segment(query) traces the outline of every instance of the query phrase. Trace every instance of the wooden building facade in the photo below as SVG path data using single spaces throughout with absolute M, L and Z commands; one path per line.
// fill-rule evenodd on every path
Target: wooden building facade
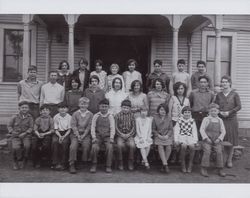
M 38 78 L 46 83 L 49 70 L 57 70 L 60 61 L 68 60 L 71 71 L 78 67 L 78 62 L 82 56 L 89 60 L 90 69 L 93 70 L 93 61 L 98 58 L 104 60 L 104 68 L 107 72 L 111 63 L 115 62 L 119 64 L 123 72 L 126 68 L 126 61 L 130 58 L 135 58 L 139 64 L 138 69 L 144 76 L 152 70 L 152 64 L 155 59 L 162 59 L 164 71 L 169 75 L 176 70 L 176 63 L 179 58 L 185 59 L 187 63 L 187 70 L 190 74 L 196 71 L 196 61 L 201 60 L 207 61 L 207 69 L 215 84 L 219 84 L 222 75 L 227 74 L 232 77 L 233 87 L 239 93 L 242 103 L 242 109 L 238 114 L 241 128 L 250 128 L 250 51 L 250 15 L 83 15 L 20 15 L 0 14 L 0 21 L 0 124 L 6 123 L 10 116 L 17 111 L 17 100 L 16 85 L 18 81 L 27 76 L 27 69 L 30 64 L 38 66 Z

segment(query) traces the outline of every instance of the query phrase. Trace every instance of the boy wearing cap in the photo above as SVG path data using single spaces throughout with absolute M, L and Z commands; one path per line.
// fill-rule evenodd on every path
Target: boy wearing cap
M 134 140 L 135 130 L 135 121 L 133 113 L 131 111 L 131 104 L 130 100 L 123 100 L 121 104 L 121 112 L 118 113 L 115 117 L 115 119 L 117 139 L 116 138 L 118 151 L 119 167 L 118 165 L 119 170 L 123 170 L 123 152 L 127 150 L 128 150 L 128 169 L 130 170 L 134 170 L 134 153 L 136 148 Z
M 29 111 L 29 104 L 27 101 L 23 101 L 19 103 L 19 113 L 13 116 L 9 122 L 7 127 L 9 132 L 11 136 L 12 149 L 13 161 L 14 159 L 13 168 L 14 170 L 18 170 L 20 168 L 24 168 L 25 165 L 28 159 L 30 150 L 31 142 L 31 133 L 33 129 L 33 120 L 32 116 L 28 113 Z
M 99 102 L 99 112 L 94 115 L 93 118 L 91 127 L 92 147 L 92 166 L 90 170 L 91 174 L 96 172 L 98 154 L 101 146 L 102 145 L 104 144 L 105 148 L 106 158 L 106 171 L 107 173 L 111 173 L 112 171 L 111 167 L 112 163 L 113 153 L 113 147 L 115 131 L 115 121 L 113 115 L 108 112 L 109 106 L 109 101 L 106 99 L 104 99 Z

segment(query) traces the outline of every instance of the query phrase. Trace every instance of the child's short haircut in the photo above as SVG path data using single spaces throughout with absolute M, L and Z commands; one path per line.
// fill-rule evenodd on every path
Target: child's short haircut
M 58 108 L 68 108 L 68 105 L 64 102 L 62 102 L 58 104 Z
M 29 102 L 25 101 L 22 101 L 18 103 L 19 108 L 20 107 L 24 105 L 28 105 L 29 107 Z
M 207 82 L 209 82 L 209 78 L 207 76 L 203 75 L 204 76 L 200 76 L 198 79 L 199 82 L 201 79 L 206 79 Z
M 136 67 L 137 65 L 137 61 L 134 59 L 129 59 L 127 62 L 128 67 L 131 63 L 134 63 Z
M 180 64 L 185 64 L 185 60 L 184 59 L 180 59 L 177 61 L 177 65 Z
M 177 91 L 181 85 L 182 87 L 183 85 L 184 91 L 183 96 L 185 96 L 186 98 L 187 92 L 187 87 L 185 83 L 179 81 L 177 82 L 173 85 L 173 87 L 174 95 L 177 96 L 178 95 Z
M 163 103 L 161 104 L 157 107 L 157 113 L 159 113 L 159 112 L 162 107 L 165 111 L 167 115 L 169 113 L 169 109 L 167 105 Z
M 99 103 L 99 105 L 109 105 L 109 100 L 105 98 L 106 99 L 102 99 Z
M 158 64 L 162 66 L 162 61 L 158 59 L 156 59 L 155 61 L 154 59 L 153 65 Z
M 64 60 L 62 60 L 59 64 L 59 65 L 58 69 L 61 70 L 64 62 L 65 63 L 67 64 L 67 69 L 71 68 L 70 67 L 68 61 Z
M 114 67 L 118 69 L 119 72 L 119 65 L 115 63 L 112 63 L 110 67 L 110 70 Z
M 208 107 L 209 110 L 213 108 L 219 109 L 219 105 L 215 103 L 211 103 Z
M 49 70 L 49 75 L 52 73 L 56 73 L 58 75 L 57 71 L 53 70 L 51 70 L 50 72 Z
M 185 106 L 185 108 L 184 106 L 181 112 L 182 114 L 186 111 L 188 111 L 192 112 L 192 110 L 189 106 Z
M 70 79 L 69 85 L 69 89 L 72 90 L 73 89 L 72 86 L 72 81 L 76 81 L 74 82 L 78 83 L 77 89 L 79 89 L 81 87 L 81 83 L 80 79 L 75 76 L 72 76 Z
M 78 63 L 79 67 L 81 63 L 86 64 L 84 65 L 88 66 L 88 60 L 85 58 L 81 58 Z
M 41 111 L 45 109 L 51 110 L 50 109 L 50 108 L 47 104 L 43 104 L 40 108 L 40 112 Z
M 92 75 L 89 80 L 90 85 L 92 80 L 92 79 L 96 79 L 98 82 L 99 85 L 100 80 L 98 76 L 96 75 Z
M 131 101 L 127 99 L 126 99 L 122 101 L 121 106 L 123 107 L 124 106 L 131 107 Z
M 103 61 L 99 59 L 98 59 L 96 60 L 95 61 L 95 66 L 98 62 L 99 64 L 100 65 L 102 66 L 103 65 Z
M 28 67 L 28 72 L 31 71 L 36 71 L 37 73 L 37 67 L 33 65 L 32 65 Z
M 121 78 L 117 77 L 115 77 L 112 81 L 112 87 L 114 90 L 114 85 L 116 80 L 119 80 L 121 85 L 120 91 L 122 89 L 123 85 Z
M 79 102 L 78 100 L 79 104 L 82 103 L 89 103 L 91 101 L 86 97 L 83 97 L 79 98 Z
M 204 61 L 200 60 L 198 61 L 197 62 L 196 66 L 198 67 L 199 64 L 203 64 L 206 68 L 206 63 Z

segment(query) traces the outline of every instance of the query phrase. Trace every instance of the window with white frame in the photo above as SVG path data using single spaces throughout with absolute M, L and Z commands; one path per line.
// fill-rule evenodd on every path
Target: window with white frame
M 3 81 L 6 82 L 17 82 L 21 80 L 22 78 L 22 70 L 23 50 L 23 30 L 4 29 L 4 43 L 3 72 Z
M 221 76 L 226 75 L 232 76 L 232 80 L 234 78 L 235 62 L 236 39 L 237 34 L 234 32 L 222 32 L 221 41 Z M 216 40 L 215 33 L 210 31 L 205 31 L 203 32 L 202 45 L 202 60 L 206 60 L 207 66 L 207 72 L 213 80 L 214 76 L 215 60 L 215 56 Z

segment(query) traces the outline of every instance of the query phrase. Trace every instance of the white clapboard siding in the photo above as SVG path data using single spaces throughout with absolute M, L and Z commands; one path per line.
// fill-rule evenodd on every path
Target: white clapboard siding
M 192 72 L 193 74 L 196 70 L 197 72 L 196 64 L 198 60 L 201 60 L 202 46 L 202 33 L 199 29 L 199 31 L 195 31 L 192 35 Z
M 1 91 L 0 98 L 0 124 L 6 124 L 10 117 L 17 112 L 17 91 L 16 84 L 0 84 L 0 93 Z
M 57 71 L 58 69 L 59 63 L 63 60 L 67 60 L 68 56 L 68 29 L 66 26 L 65 28 L 61 28 L 61 29 L 52 33 L 51 50 L 51 56 L 50 54 L 51 61 L 50 70 L 54 70 Z M 57 34 L 62 34 L 62 38 L 61 42 L 58 42 L 57 38 Z
M 160 31 L 160 30 L 155 33 L 153 41 L 156 43 L 152 44 L 155 46 L 154 52 L 155 50 L 155 56 L 154 54 L 155 59 L 161 59 L 163 62 L 163 70 L 169 75 L 171 75 L 172 71 L 172 44 L 173 46 L 172 39 L 172 31 L 170 30 Z M 180 34 L 179 36 L 178 45 L 178 59 L 184 59 L 187 63 L 188 61 L 188 53 L 187 38 L 184 34 Z M 177 66 L 177 62 L 176 65 L 174 66 Z
M 244 121 L 245 120 L 250 120 L 250 80 L 249 76 L 250 76 L 250 24 L 250 16 L 248 15 L 224 15 L 223 18 L 223 27 L 225 30 L 232 31 L 236 31 L 237 33 L 236 50 L 236 60 L 235 64 L 236 68 L 235 78 L 233 83 L 233 87 L 237 90 L 241 98 L 242 106 L 242 108 L 238 115 L 239 119 Z
M 0 23 L 4 23 L 8 24 L 13 23 L 22 23 L 22 14 L 1 14 L 0 17 Z
M 38 69 L 38 79 L 43 81 L 44 83 L 46 75 L 46 55 L 47 37 L 47 32 L 46 28 L 41 26 L 37 26 L 37 40 L 36 45 L 37 43 L 36 50 L 37 50 L 36 54 L 37 54 L 36 60 L 36 64 Z

